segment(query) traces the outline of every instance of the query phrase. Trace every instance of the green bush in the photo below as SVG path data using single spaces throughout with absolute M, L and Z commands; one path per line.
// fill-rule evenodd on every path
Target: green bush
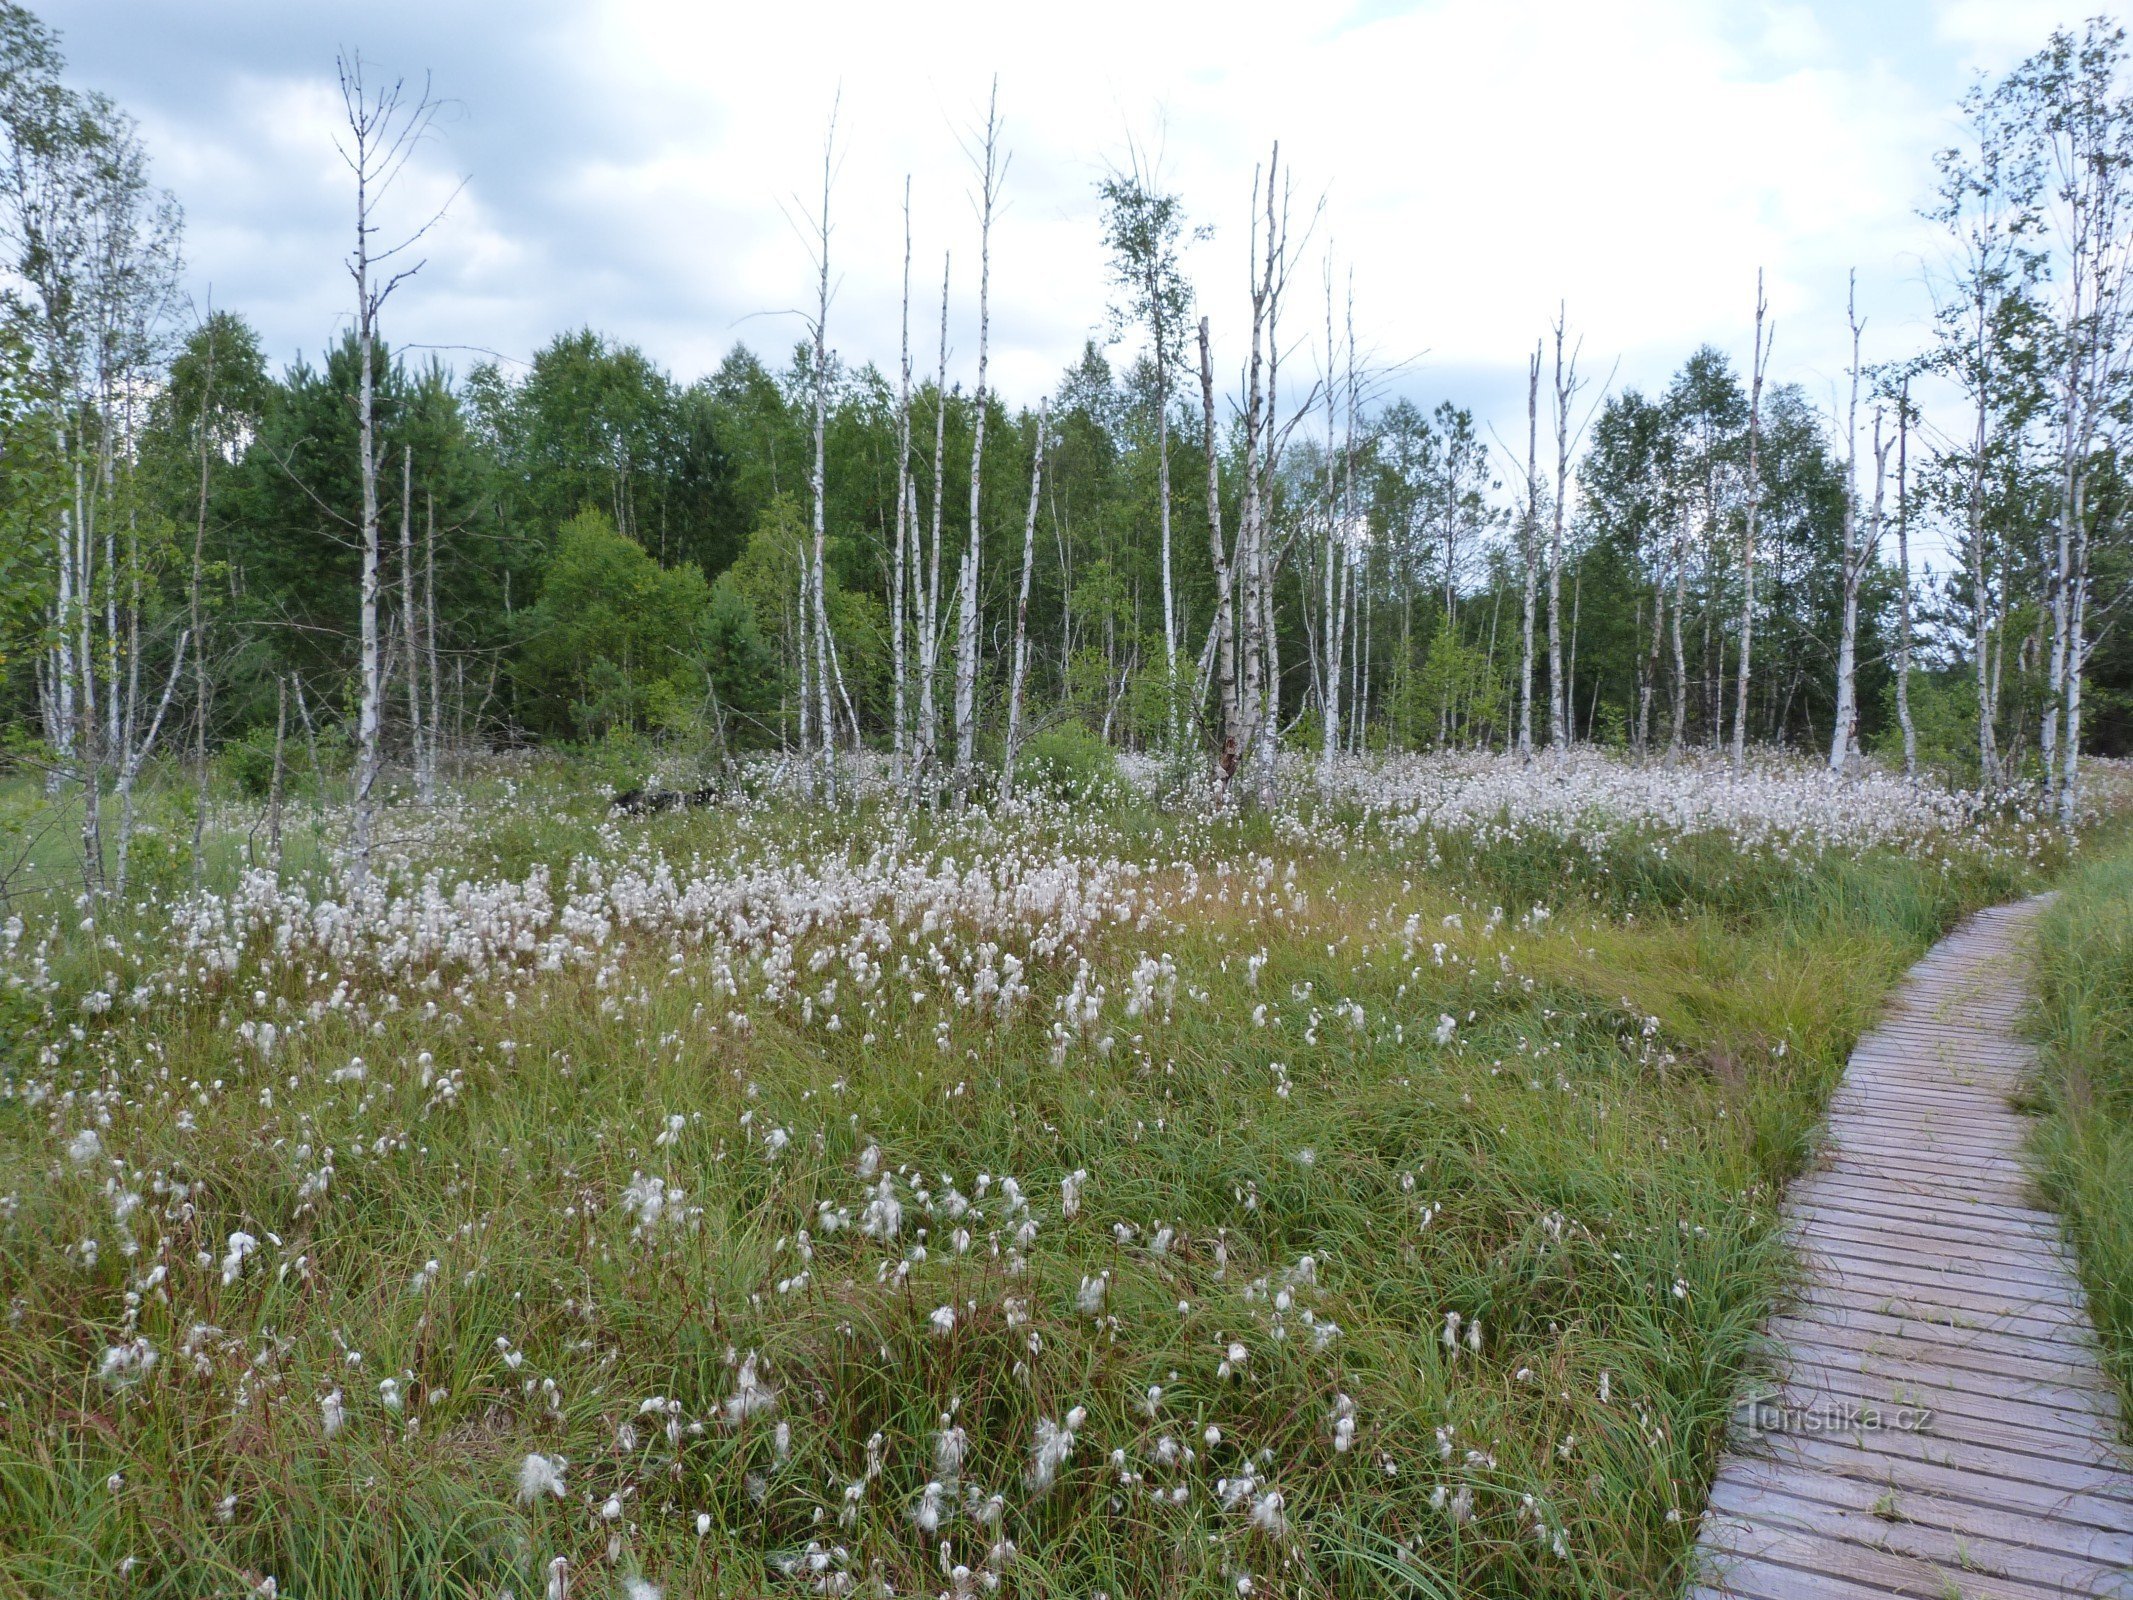
M 1116 801 L 1127 791 L 1114 752 L 1100 737 L 1079 720 L 1071 720 L 1033 734 L 1023 745 L 1017 763 L 1017 780 L 1023 787 L 1044 790 L 1073 800 L 1092 803 Z
M 260 725 L 223 747 L 216 758 L 223 777 L 241 793 L 249 798 L 260 799 L 268 796 L 272 788 L 276 738 L 273 728 Z M 285 743 L 283 755 L 285 785 L 289 776 L 288 768 L 289 750 Z

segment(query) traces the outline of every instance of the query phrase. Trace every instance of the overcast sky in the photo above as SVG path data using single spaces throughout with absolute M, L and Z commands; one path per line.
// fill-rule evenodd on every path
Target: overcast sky
M 935 317 L 943 250 L 957 262 L 954 379 L 972 379 L 976 238 L 966 146 L 995 72 L 1012 160 L 993 259 L 993 376 L 1011 400 L 1033 402 L 1102 322 L 1107 293 L 1094 184 L 1134 137 L 1162 151 L 1165 177 L 1215 235 L 1189 262 L 1226 357 L 1245 318 L 1245 228 L 1254 166 L 1278 137 L 1304 210 L 1324 195 L 1294 330 L 1321 319 L 1318 258 L 1328 243 L 1355 281 L 1360 339 L 1419 402 L 1457 398 L 1512 436 L 1523 431 L 1524 355 L 1564 299 L 1593 377 L 1654 388 L 1703 340 L 1745 357 L 1758 266 L 1777 322 L 1775 374 L 1829 401 L 1845 367 L 1844 277 L 1856 265 L 1870 360 L 1903 354 L 1923 340 L 1936 243 L 1918 217 L 1960 93 L 1978 71 L 2000 72 L 2084 9 L 2047 0 L 1376 0 L 1317 5 L 1096 0 L 1067 9 L 984 5 L 681 4 L 666 0 L 373 0 L 360 6 L 274 0 L 45 0 L 78 84 L 104 90 L 142 119 L 162 181 L 185 206 L 192 294 L 251 318 L 277 360 L 320 351 L 348 322 L 352 188 L 336 154 L 335 51 L 359 48 L 376 72 L 430 77 L 449 112 L 392 201 L 400 220 L 420 221 L 464 178 L 418 279 L 395 295 L 384 325 L 396 342 L 523 360 L 558 330 L 585 324 L 638 344 L 685 381 L 711 369 L 738 339 L 776 358 L 803 332 L 791 309 L 812 296 L 807 249 L 794 224 L 814 203 L 829 106 L 841 94 L 834 214 L 832 344 L 892 370 L 897 356 L 902 180 L 912 176 L 919 328 Z

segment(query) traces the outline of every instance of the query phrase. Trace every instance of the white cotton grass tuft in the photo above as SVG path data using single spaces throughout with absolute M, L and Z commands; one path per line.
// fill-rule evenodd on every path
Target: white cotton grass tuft
M 947 1492 L 942 1482 L 934 1479 L 925 1485 L 917 1502 L 912 1509 L 912 1519 L 921 1533 L 930 1536 L 939 1530 L 952 1503 L 947 1498 Z
M 729 1426 L 737 1426 L 746 1419 L 765 1414 L 774 1409 L 776 1404 L 776 1390 L 759 1377 L 757 1354 L 751 1350 L 743 1360 L 736 1378 L 735 1388 L 724 1403 L 724 1415 Z
M 1336 1396 L 1335 1408 L 1330 1420 L 1333 1426 L 1333 1443 L 1336 1453 L 1348 1453 L 1354 1446 L 1357 1425 L 1355 1402 L 1348 1394 L 1342 1393 Z
M 1031 1466 L 1026 1476 L 1028 1486 L 1034 1494 L 1042 1495 L 1051 1487 L 1073 1450 L 1079 1428 L 1085 1423 L 1087 1414 L 1084 1407 L 1075 1406 L 1061 1424 L 1048 1417 L 1040 1417 L 1035 1427 Z
M 531 1506 L 546 1495 L 562 1500 L 566 1493 L 564 1473 L 568 1463 L 561 1457 L 552 1457 L 539 1452 L 530 1452 L 524 1458 L 517 1474 L 517 1501 L 522 1506 Z
M 232 1285 L 242 1273 L 247 1259 L 258 1250 L 258 1240 L 248 1232 L 237 1230 L 228 1235 L 226 1252 L 220 1263 L 221 1279 L 224 1286 Z
M 623 1587 L 624 1600 L 662 1600 L 662 1589 L 640 1576 L 633 1576 L 625 1579 Z
M 1077 1307 L 1083 1314 L 1098 1315 L 1103 1309 L 1110 1275 L 1108 1271 L 1102 1271 L 1095 1275 L 1082 1277 L 1077 1297 Z
M 155 1366 L 159 1358 L 155 1346 L 144 1337 L 137 1336 L 129 1344 L 106 1347 L 100 1360 L 98 1374 L 100 1381 L 113 1390 L 127 1389 L 141 1382 Z
M 1250 1514 L 1250 1523 L 1271 1538 L 1280 1539 L 1287 1531 L 1284 1496 L 1279 1491 L 1270 1489 L 1255 1499 Z
M 344 1398 L 341 1390 L 337 1386 L 319 1400 L 323 1435 L 330 1440 L 344 1428 L 346 1415 Z
M 86 1165 L 96 1160 L 103 1149 L 100 1137 L 94 1129 L 84 1129 L 74 1134 L 67 1147 L 68 1156 L 77 1165 Z

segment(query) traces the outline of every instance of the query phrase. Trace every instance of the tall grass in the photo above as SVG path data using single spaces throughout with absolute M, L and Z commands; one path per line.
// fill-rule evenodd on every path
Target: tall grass
M 2133 1407 L 2133 846 L 2121 845 L 2073 872 L 2038 924 L 2038 1023 L 2043 1060 L 2036 1093 L 2043 1116 L 2033 1141 L 2041 1175 L 2054 1205 L 2064 1214 L 2110 1371 L 2129 1407 Z
M 560 1559 L 576 1600 L 647 1580 L 678 1596 L 998 1592 L 1027 1596 L 1648 1596 L 1678 1582 L 1727 1413 L 1790 1271 L 1774 1208 L 1849 1048 L 1890 983 L 1951 921 L 2032 881 L 2015 855 L 1874 853 L 1772 863 L 1702 835 L 1578 846 L 1443 834 L 1364 854 L 1255 817 L 1179 820 L 1141 805 L 985 821 L 738 808 L 619 827 L 567 772 L 493 786 L 447 827 L 403 818 L 424 862 L 511 876 L 644 842 L 677 866 L 779 847 L 854 860 L 877 850 L 1115 852 L 1150 882 L 1202 877 L 1156 924 L 1112 920 L 1027 963 L 1031 997 L 1005 1020 L 955 1003 L 967 930 L 889 921 L 877 950 L 914 964 L 871 995 L 815 1001 L 858 935 L 846 926 L 796 936 L 809 994 L 720 993 L 700 944 L 620 930 L 554 970 L 329 970 L 254 939 L 233 971 L 187 970 L 151 914 L 53 935 L 49 986 L 11 985 L 0 1053 L 0 1593 L 348 1597 L 541 1595 Z M 1051 1024 L 1076 984 L 1108 989 L 1101 1020 L 1060 1054 Z M 1132 969 L 1160 953 L 1175 970 L 1175 998 L 1125 1013 Z M 84 1011 L 84 998 L 177 973 L 165 999 Z M 563 1494 L 515 1492 L 528 1453 L 566 1462 Z M 1039 1438 L 1071 1423 L 1074 1447 L 1044 1473 Z M 237 1029 L 270 1018 L 286 1032 L 265 1057 Z

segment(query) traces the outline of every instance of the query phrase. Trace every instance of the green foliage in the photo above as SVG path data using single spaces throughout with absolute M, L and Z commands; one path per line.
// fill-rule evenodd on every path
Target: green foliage
M 222 774 L 243 796 L 255 799 L 267 797 L 272 787 L 276 737 L 273 727 L 258 726 L 222 746 L 215 757 Z M 290 775 L 286 767 L 294 751 L 285 746 L 283 753 L 285 785 Z
M 2033 1144 L 2051 1201 L 2068 1219 L 2092 1313 L 2124 1405 L 2133 1405 L 2133 848 L 2121 837 L 2112 848 L 2076 872 L 2041 918 L 2038 933 L 2038 1025 L 2045 1059 L 2037 1090 L 2044 1114 Z
M 1404 668 L 1396 675 L 1391 698 L 1395 734 L 1405 747 L 1470 746 L 1501 737 L 1510 715 L 1513 688 L 1500 663 L 1492 664 L 1484 644 L 1466 640 L 1455 622 L 1441 620 L 1418 671 Z
M 1977 699 L 1975 676 L 1967 668 L 1951 671 L 1913 674 L 1908 692 L 1919 766 L 1959 784 L 1974 784 L 1979 774 Z M 1903 756 L 1903 733 L 1897 713 L 1895 680 L 1892 673 L 1882 692 L 1881 730 L 1870 745 L 1882 758 L 1900 766 Z
M 1026 789 L 1051 793 L 1080 803 L 1111 804 L 1123 798 L 1125 791 L 1114 750 L 1082 722 L 1069 720 L 1034 733 L 1024 742 L 1018 761 L 1017 782 Z
M 566 522 L 543 572 L 540 600 L 520 617 L 517 674 L 544 718 L 534 725 L 552 733 L 598 736 L 614 729 L 639 730 L 682 723 L 705 698 L 705 635 L 712 609 L 710 585 L 695 567 L 662 569 L 638 544 L 617 532 L 605 513 L 588 510 Z M 734 639 L 737 613 L 729 606 L 724 623 L 727 641 Z

